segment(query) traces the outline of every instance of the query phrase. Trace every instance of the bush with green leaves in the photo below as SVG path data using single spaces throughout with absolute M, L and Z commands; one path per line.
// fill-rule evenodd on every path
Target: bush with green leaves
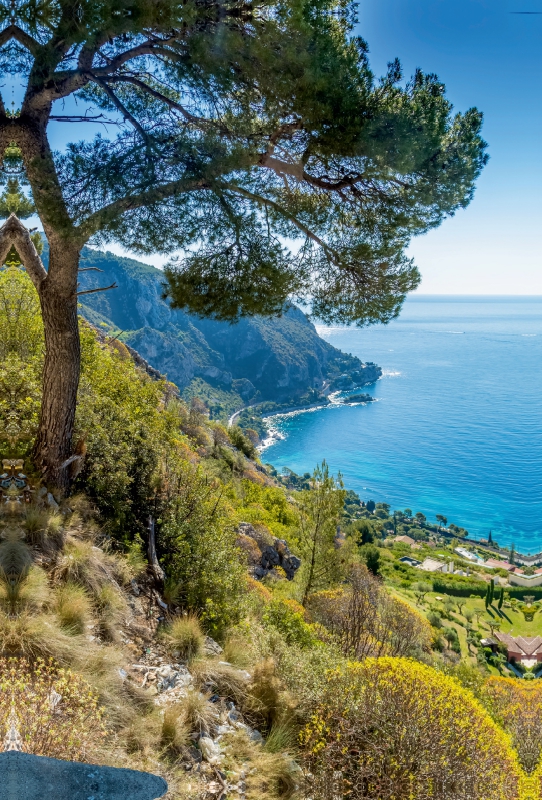
M 249 458 L 253 459 L 257 457 L 257 451 L 255 446 L 249 437 L 245 435 L 240 427 L 236 426 L 232 426 L 228 431 L 229 437 L 233 445 L 240 451 Z
M 266 608 L 263 614 L 262 621 L 265 627 L 270 627 L 279 631 L 287 644 L 292 645 L 297 645 L 303 648 L 314 646 L 317 640 L 312 628 L 303 618 L 303 608 L 296 609 L 297 604 L 279 599 L 274 599 Z
M 160 526 L 158 541 L 164 553 L 164 564 L 170 577 L 177 584 L 179 605 L 198 613 L 204 627 L 216 635 L 239 619 L 245 592 L 246 568 L 236 544 L 237 535 L 231 515 L 232 511 L 221 496 L 220 485 L 207 477 L 201 467 L 173 456 L 162 465 L 159 498 L 162 514 L 158 521 Z

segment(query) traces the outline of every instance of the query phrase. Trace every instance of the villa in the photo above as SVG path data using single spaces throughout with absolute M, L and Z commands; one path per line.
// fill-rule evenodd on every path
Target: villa
M 521 637 L 523 636 L 514 637 L 509 634 L 498 632 L 493 633 L 494 639 L 505 645 L 507 649 L 507 657 L 509 662 L 542 662 L 542 636 L 530 637 Z
M 425 571 L 432 572 L 440 571 L 441 572 L 448 572 L 447 564 L 438 560 L 433 558 L 427 557 L 420 566 L 419 568 Z M 453 572 L 453 568 L 451 571 Z
M 485 562 L 485 566 L 488 567 L 498 569 L 503 569 L 509 571 L 514 571 L 515 568 L 513 564 L 507 562 L 494 559 L 489 559 Z
M 407 535 L 401 535 L 396 537 L 395 538 L 394 542 L 398 543 L 402 543 L 407 544 L 412 547 L 416 544 L 416 541 L 412 538 Z

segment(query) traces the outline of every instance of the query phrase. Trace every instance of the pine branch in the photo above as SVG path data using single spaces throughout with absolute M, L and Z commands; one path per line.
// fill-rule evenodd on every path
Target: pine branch
M 100 292 L 118 288 L 116 281 L 114 283 L 107 287 L 102 287 L 76 292 L 76 295 L 79 296 L 87 294 Z
M 105 81 L 95 77 L 94 75 L 90 75 L 91 79 L 99 85 L 103 89 L 117 109 L 123 116 L 137 131 L 146 143 L 149 148 L 152 147 L 152 141 L 150 137 L 142 126 L 128 110 L 115 94 Z

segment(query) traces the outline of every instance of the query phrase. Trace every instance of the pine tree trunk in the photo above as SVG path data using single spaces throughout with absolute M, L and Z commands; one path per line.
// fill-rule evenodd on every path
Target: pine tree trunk
M 64 243 L 60 246 L 51 246 L 48 276 L 38 289 L 42 313 L 45 341 L 45 358 L 42 385 L 42 401 L 39 427 L 34 449 L 34 458 L 37 467 L 41 469 L 47 483 L 61 492 L 65 492 L 69 485 L 69 470 L 63 464 L 72 455 L 72 443 L 80 369 L 80 344 L 77 311 L 77 272 L 79 260 L 79 250 Z M 57 275 L 61 279 L 54 280 L 53 275 Z

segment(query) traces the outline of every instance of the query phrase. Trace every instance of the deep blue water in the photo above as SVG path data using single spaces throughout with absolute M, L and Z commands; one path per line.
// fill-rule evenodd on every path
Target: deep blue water
M 389 503 L 392 508 L 422 511 L 430 518 L 439 513 L 478 536 L 486 536 L 491 528 L 494 538 L 525 553 L 542 550 L 542 297 L 488 297 L 416 296 L 406 302 L 400 318 L 388 325 L 364 329 L 318 327 L 321 336 L 342 350 L 381 365 L 385 374 L 375 385 L 363 389 L 379 400 L 367 405 L 339 406 L 274 418 L 273 424 L 285 438 L 265 450 L 261 458 L 279 468 L 287 466 L 299 473 L 311 471 L 324 457 L 334 472 L 341 471 L 346 487 L 356 490 L 362 498 Z

